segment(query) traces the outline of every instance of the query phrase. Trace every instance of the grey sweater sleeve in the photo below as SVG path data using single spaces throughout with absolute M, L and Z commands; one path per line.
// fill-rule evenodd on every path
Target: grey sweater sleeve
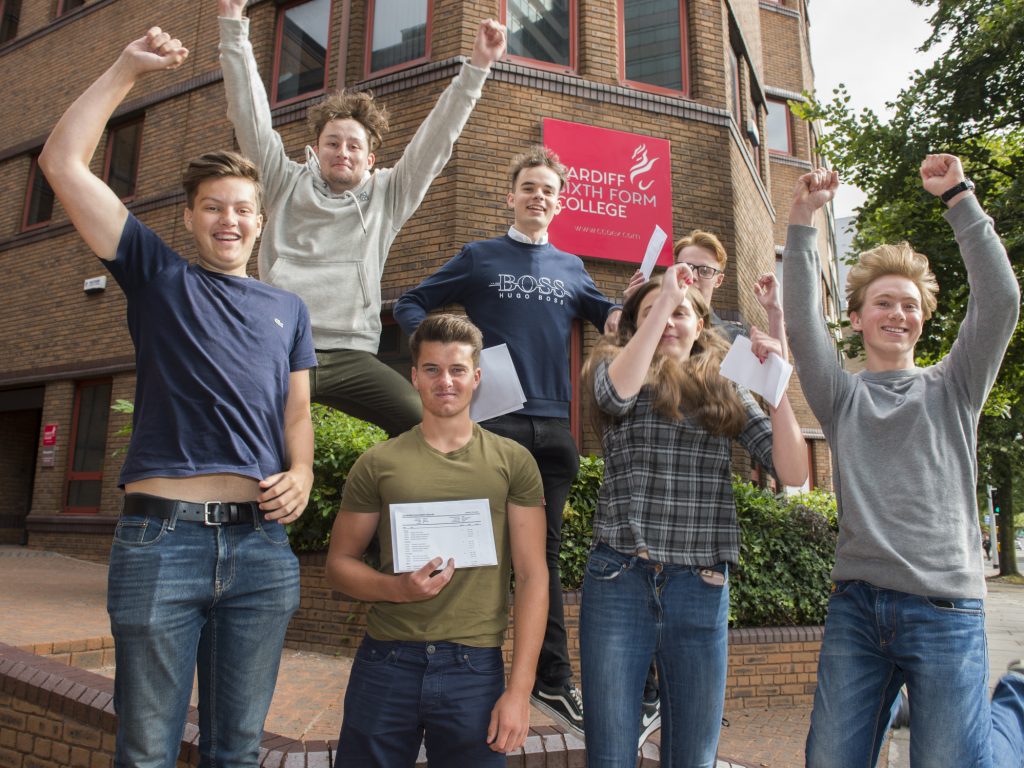
M 387 193 L 393 231 L 397 232 L 419 206 L 434 179 L 440 174 L 451 155 L 453 147 L 482 93 L 482 88 L 489 71 L 472 65 L 467 62 L 439 98 L 437 103 L 421 124 L 393 169 Z
M 265 206 L 269 212 L 285 187 L 288 174 L 301 172 L 301 166 L 288 158 L 280 137 L 273 128 L 271 112 L 266 91 L 258 71 L 251 44 L 248 36 L 249 18 L 237 20 L 220 17 L 218 21 L 220 33 L 220 60 L 223 73 L 228 108 L 227 115 L 233 126 L 241 151 L 258 166 L 264 190 Z
M 816 241 L 818 230 L 809 226 L 789 225 L 784 253 L 783 282 L 784 313 L 787 320 L 787 335 L 803 392 L 815 416 L 825 430 L 831 422 L 834 403 L 841 397 L 849 385 L 848 375 L 841 367 L 834 344 L 822 314 L 821 289 L 821 270 Z
M 980 412 L 997 376 L 1002 360 L 1019 317 L 1020 291 L 1004 247 L 995 232 L 992 219 L 985 214 L 976 198 L 971 194 L 943 214 L 953 228 L 967 272 L 970 291 L 967 310 L 956 339 L 944 363 L 975 413 Z

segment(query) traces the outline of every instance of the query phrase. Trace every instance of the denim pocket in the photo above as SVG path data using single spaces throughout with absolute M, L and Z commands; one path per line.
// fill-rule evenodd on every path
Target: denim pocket
M 950 613 L 974 616 L 984 616 L 984 605 L 982 600 L 969 598 L 954 598 L 924 597 L 925 602 L 932 608 L 942 613 Z
M 585 575 L 599 581 L 610 581 L 615 579 L 629 568 L 629 560 L 612 559 L 595 550 L 588 559 L 585 569 Z
M 276 521 L 269 521 L 265 520 L 261 520 L 259 529 L 263 537 L 270 543 L 277 546 L 285 547 L 289 545 L 289 539 L 287 530 L 285 526 Z
M 829 596 L 829 600 L 840 597 L 851 587 L 853 586 L 854 582 L 850 581 L 837 581 L 832 583 L 831 590 Z
M 119 519 L 113 535 L 114 544 L 132 548 L 150 546 L 160 541 L 167 530 L 168 521 L 158 518 L 143 516 L 122 515 Z
M 356 661 L 364 664 L 373 665 L 381 665 L 396 658 L 396 651 L 395 644 L 382 641 L 372 640 L 364 640 L 357 649 L 355 657 Z
M 462 646 L 460 657 L 465 667 L 476 673 L 489 676 L 504 672 L 504 662 L 500 648 L 477 648 Z

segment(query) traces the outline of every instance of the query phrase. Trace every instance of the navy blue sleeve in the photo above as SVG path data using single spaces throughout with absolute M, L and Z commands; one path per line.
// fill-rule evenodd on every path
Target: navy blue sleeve
M 295 339 L 289 359 L 289 365 L 292 372 L 314 368 L 317 364 L 317 360 L 312 336 L 308 310 L 304 302 L 297 298 L 298 306 Z
M 473 260 L 469 245 L 465 245 L 462 251 L 436 272 L 423 280 L 420 284 L 404 293 L 395 304 L 392 315 L 407 335 L 411 335 L 431 310 L 452 302 L 461 302 L 466 287 L 472 275 Z
M 157 275 L 169 266 L 183 263 L 183 259 L 176 253 L 154 232 L 143 224 L 133 215 L 129 213 L 124 226 L 114 260 L 102 260 L 105 266 L 127 295 L 149 282 Z
M 580 285 L 578 315 L 592 324 L 603 334 L 605 322 L 611 310 L 620 306 L 608 300 L 597 287 L 581 262 L 582 279 Z

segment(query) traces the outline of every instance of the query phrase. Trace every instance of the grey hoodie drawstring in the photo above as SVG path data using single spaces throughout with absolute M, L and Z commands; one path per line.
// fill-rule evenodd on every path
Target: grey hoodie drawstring
M 308 144 L 305 148 L 307 166 L 314 175 L 315 184 L 321 187 L 322 191 L 328 196 L 332 196 L 329 187 L 323 178 L 322 171 L 318 158 L 311 147 Z M 351 198 L 355 206 L 360 219 L 360 222 L 363 233 L 366 234 L 367 230 L 363 213 L 357 196 L 350 190 L 345 190 L 339 197 L 343 198 L 347 197 Z

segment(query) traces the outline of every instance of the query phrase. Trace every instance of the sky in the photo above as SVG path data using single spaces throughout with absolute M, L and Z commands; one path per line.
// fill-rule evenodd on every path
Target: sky
M 935 59 L 936 51 L 923 54 L 916 51 L 929 35 L 931 10 L 916 5 L 908 0 L 812 0 L 809 4 L 811 51 L 817 92 L 823 101 L 831 100 L 832 90 L 840 83 L 845 83 L 855 109 L 870 108 L 880 115 L 888 115 L 884 103 L 893 100 L 909 81 L 915 69 L 924 69 Z M 834 204 L 835 216 L 839 218 L 852 215 L 865 196 L 855 188 L 845 185 L 840 188 Z

